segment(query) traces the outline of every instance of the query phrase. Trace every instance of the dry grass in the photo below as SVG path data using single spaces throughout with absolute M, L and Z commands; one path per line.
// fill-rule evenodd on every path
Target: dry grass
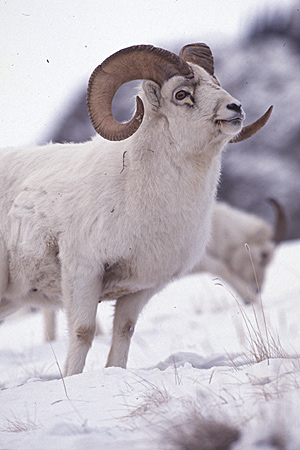
M 237 304 L 247 332 L 245 336 L 247 344 L 247 353 L 244 353 L 244 360 L 251 364 L 274 358 L 289 358 L 287 353 L 283 348 L 279 336 L 274 337 L 267 324 L 264 313 L 262 301 L 259 307 L 263 313 L 264 321 L 264 328 L 263 330 L 259 324 L 256 308 L 252 302 L 253 315 L 254 319 L 250 318 L 238 300 L 235 298 Z
M 257 290 L 259 294 L 258 313 L 259 311 L 263 319 L 263 330 L 259 324 L 258 315 L 253 301 L 252 303 L 252 307 L 254 318 L 254 324 L 242 310 L 241 305 L 239 305 L 242 316 L 247 329 L 248 334 L 247 339 L 249 346 L 250 353 L 254 359 L 255 362 L 259 362 L 273 358 L 287 358 L 288 356 L 281 344 L 279 336 L 275 338 L 272 334 L 267 324 L 264 308 L 262 300 L 261 291 L 258 281 L 254 264 L 251 253 L 251 250 L 248 244 L 245 244 L 245 247 L 248 252 L 256 282 Z
M 175 384 L 177 385 L 181 385 L 182 381 L 182 377 L 180 377 L 178 371 L 176 363 L 174 356 L 172 356 L 174 372 L 175 380 Z
M 126 406 L 129 410 L 129 413 L 124 416 L 123 419 L 129 419 L 127 418 L 135 419 L 135 418 L 148 416 L 149 418 L 152 414 L 156 415 L 160 407 L 169 403 L 172 397 L 168 392 L 165 386 L 160 387 L 146 379 L 137 375 L 137 382 L 146 388 L 144 393 L 138 395 L 137 399 L 139 402 L 138 406 L 134 405 L 131 405 L 126 402 Z M 131 385 L 127 384 L 127 388 L 131 391 L 134 389 Z
M 260 286 L 259 285 L 253 260 L 251 254 L 251 250 L 248 244 L 245 244 L 246 251 L 248 252 L 253 272 L 255 277 L 259 300 L 257 303 L 251 299 L 253 318 L 250 318 L 241 303 L 228 287 L 218 279 L 217 280 L 216 284 L 224 287 L 234 299 L 237 305 L 241 315 L 246 332 L 244 336 L 247 343 L 246 347 L 247 351 L 242 354 L 245 364 L 252 364 L 275 358 L 289 358 L 288 353 L 283 348 L 278 335 L 276 336 L 273 335 L 267 322 L 262 299 Z M 260 316 L 263 320 L 258 320 Z
M 235 427 L 229 424 L 211 419 L 205 419 L 195 413 L 182 424 L 171 427 L 166 436 L 167 442 L 171 444 L 171 448 L 175 450 L 230 450 L 232 446 L 240 437 L 240 431 Z
M 147 392 L 141 396 L 141 404 L 133 409 L 128 415 L 128 417 L 135 418 L 133 417 L 146 416 L 144 415 L 155 413 L 159 407 L 163 405 L 168 403 L 171 399 L 171 398 L 166 388 L 160 388 L 156 386 L 154 389 L 149 392 Z
M 202 399 L 200 404 L 189 397 L 176 398 L 172 396 L 164 386 L 158 386 L 142 377 L 138 376 L 136 381 L 145 388 L 144 392 L 137 394 L 138 406 L 128 404 L 126 401 L 126 406 L 129 410 L 128 414 L 120 419 L 127 421 L 130 419 L 131 428 L 132 432 L 141 428 L 141 420 L 146 423 L 153 440 L 157 445 L 161 444 L 161 449 L 176 450 L 230 450 L 232 444 L 238 440 L 240 436 L 240 431 L 235 427 L 228 423 L 213 419 L 204 418 L 201 412 L 202 408 Z M 175 385 L 181 384 L 181 379 L 178 380 L 178 372 L 174 364 L 175 374 Z M 128 387 L 130 392 L 137 391 L 135 387 L 131 383 Z M 176 414 L 175 418 L 171 419 L 175 411 L 174 407 L 182 412 Z
M 3 432 L 14 432 L 12 433 L 24 432 L 29 431 L 36 430 L 41 427 L 37 424 L 35 419 L 31 419 L 28 417 L 24 418 L 26 419 L 21 419 L 17 418 L 13 413 L 12 418 L 8 419 L 6 419 L 6 424 L 2 427 L 0 427 L 0 431 Z

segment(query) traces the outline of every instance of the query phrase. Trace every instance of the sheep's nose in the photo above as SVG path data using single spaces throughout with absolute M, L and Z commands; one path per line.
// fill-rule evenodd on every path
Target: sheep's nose
M 234 111 L 238 113 L 241 113 L 242 112 L 242 108 L 241 104 L 231 103 L 227 105 L 227 108 Z

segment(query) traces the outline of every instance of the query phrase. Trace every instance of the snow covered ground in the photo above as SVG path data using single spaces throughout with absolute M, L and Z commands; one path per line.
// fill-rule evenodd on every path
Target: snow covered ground
M 227 436 L 229 442 L 217 448 L 238 450 L 259 449 L 300 450 L 300 307 L 300 240 L 280 245 L 269 272 L 262 294 L 265 317 L 256 305 L 256 319 L 251 306 L 239 306 L 231 289 L 222 285 L 209 274 L 195 275 L 175 282 L 150 301 L 140 318 L 132 341 L 127 370 L 116 368 L 103 369 L 109 348 L 113 308 L 112 304 L 99 304 L 98 313 L 104 333 L 95 339 L 83 374 L 61 379 L 59 368 L 63 368 L 67 348 L 66 322 L 63 312 L 59 314 L 58 338 L 52 345 L 43 341 L 43 322 L 41 313 L 21 315 L 9 319 L 0 326 L 0 450 L 7 450 L 83 450 L 123 450 L 172 449 L 215 450 L 217 444 L 212 440 Z

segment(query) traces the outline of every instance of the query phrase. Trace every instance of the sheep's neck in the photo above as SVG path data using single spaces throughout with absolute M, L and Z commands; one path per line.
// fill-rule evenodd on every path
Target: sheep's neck
M 153 200 L 155 196 L 166 196 L 170 193 L 169 201 L 176 204 L 180 198 L 188 197 L 192 201 L 196 201 L 205 195 L 213 198 L 218 181 L 220 168 L 220 164 L 221 146 L 217 151 L 215 147 L 205 149 L 205 152 L 198 152 L 179 147 L 165 137 L 159 141 L 156 136 L 151 139 L 136 139 L 135 145 L 131 146 L 126 155 L 126 165 L 125 170 L 128 169 L 128 183 L 132 188 L 132 192 L 138 193 L 141 189 L 141 193 L 144 199 L 147 195 Z

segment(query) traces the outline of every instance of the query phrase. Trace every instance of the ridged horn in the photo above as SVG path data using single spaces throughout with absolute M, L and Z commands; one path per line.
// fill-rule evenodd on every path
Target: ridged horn
M 212 53 L 209 47 L 204 43 L 195 43 L 186 45 L 180 50 L 179 57 L 183 59 L 184 61 L 193 63 L 205 69 L 210 75 L 214 76 L 214 61 Z
M 115 120 L 112 114 L 111 106 L 113 98 L 118 89 L 125 83 L 133 80 L 142 79 L 152 80 L 161 86 L 164 81 L 176 75 L 180 75 L 189 78 L 193 78 L 193 73 L 189 65 L 183 60 L 171 52 L 149 45 L 139 45 L 126 48 L 119 51 L 110 56 L 100 65 L 95 69 L 90 78 L 87 91 L 87 103 L 90 119 L 95 130 L 103 137 L 109 140 L 123 140 L 134 134 L 141 124 L 143 119 L 144 111 L 142 100 L 138 97 L 136 98 L 137 102 L 136 112 L 130 121 L 126 123 L 120 123 Z
M 242 128 L 241 132 L 228 142 L 232 143 L 236 143 L 240 142 L 249 138 L 259 131 L 267 122 L 272 112 L 274 106 L 270 106 L 263 116 L 262 116 L 257 120 L 251 124 Z
M 286 233 L 287 225 L 287 221 L 285 212 L 281 204 L 276 200 L 272 198 L 269 198 L 268 201 L 274 208 L 276 212 L 276 220 L 274 228 L 274 233 L 273 240 L 276 244 L 280 243 L 283 239 Z

